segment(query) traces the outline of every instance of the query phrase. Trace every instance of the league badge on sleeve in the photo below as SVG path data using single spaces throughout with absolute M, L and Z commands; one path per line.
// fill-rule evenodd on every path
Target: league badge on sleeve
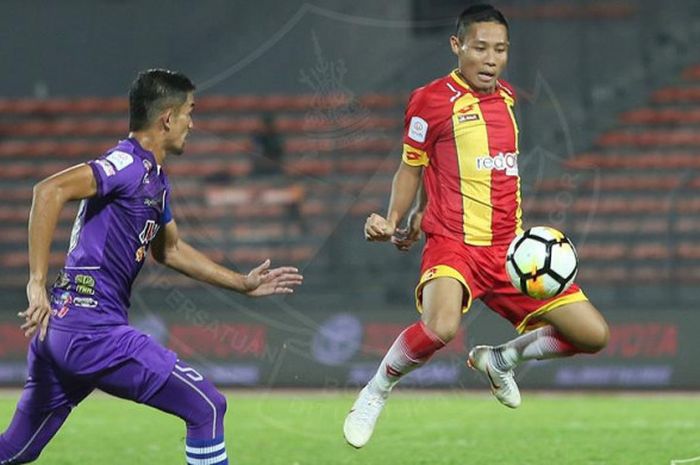
M 417 142 L 421 143 L 425 142 L 429 125 L 423 118 L 417 116 L 413 116 L 410 121 L 409 128 L 408 137 Z
M 117 171 L 120 171 L 130 165 L 133 161 L 133 156 L 127 153 L 119 151 L 115 151 L 106 156 L 107 160 L 112 163 L 112 164 Z

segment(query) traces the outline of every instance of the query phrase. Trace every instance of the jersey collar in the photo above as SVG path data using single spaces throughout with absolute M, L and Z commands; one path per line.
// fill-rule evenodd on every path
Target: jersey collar
M 160 174 L 160 165 L 157 164 L 154 154 L 150 151 L 144 149 L 136 138 L 132 137 L 127 139 L 128 142 L 134 146 L 136 152 L 141 156 L 151 162 L 155 166 L 156 166 L 158 170 L 158 174 Z
M 463 79 L 458 72 L 458 69 L 454 69 L 450 74 L 450 76 L 455 83 L 464 88 L 464 89 L 477 95 L 493 95 L 491 94 L 483 94 L 476 91 L 469 86 L 467 82 Z M 497 79 L 495 89 L 493 94 L 497 93 L 502 87 L 501 81 Z

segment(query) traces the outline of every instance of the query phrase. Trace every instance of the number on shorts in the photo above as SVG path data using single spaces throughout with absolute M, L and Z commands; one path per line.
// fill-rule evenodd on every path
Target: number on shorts
M 177 370 L 193 381 L 196 382 L 202 381 L 205 378 L 193 368 L 189 367 L 182 367 L 176 364 L 175 367 Z

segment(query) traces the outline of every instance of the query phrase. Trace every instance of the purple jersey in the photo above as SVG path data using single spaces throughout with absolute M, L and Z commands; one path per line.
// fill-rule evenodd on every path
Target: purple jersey
M 170 188 L 165 174 L 157 164 L 154 155 L 141 147 L 137 139 L 125 139 L 99 158 L 88 163 L 96 180 L 98 194 L 82 201 L 73 227 L 66 262 L 51 290 L 52 317 L 51 325 L 59 328 L 84 329 L 127 324 L 131 286 L 144 263 L 149 245 L 161 227 L 172 219 L 168 202 Z

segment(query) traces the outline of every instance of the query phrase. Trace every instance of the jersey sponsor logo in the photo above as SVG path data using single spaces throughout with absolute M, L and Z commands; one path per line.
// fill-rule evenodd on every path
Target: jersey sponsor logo
M 95 291 L 96 280 L 92 276 L 88 275 L 78 274 L 75 278 L 75 288 L 76 292 L 85 295 L 94 295 Z
M 146 206 L 154 208 L 160 212 L 162 212 L 163 208 L 163 198 L 145 198 L 142 203 Z
M 421 143 L 425 142 L 429 125 L 422 117 L 414 116 L 410 119 L 408 137 L 417 142 Z
M 112 176 L 116 174 L 115 170 L 112 164 L 105 160 L 99 159 L 94 162 L 101 167 L 107 177 L 108 177 Z
M 52 287 L 56 289 L 69 289 L 70 287 L 70 277 L 64 270 L 60 271 Z
M 116 151 L 111 153 L 105 157 L 108 161 L 112 163 L 116 171 L 120 171 L 128 166 L 133 163 L 133 156 L 127 153 L 119 151 Z
M 73 305 L 77 307 L 88 308 L 96 308 L 99 304 L 98 300 L 91 297 L 73 297 Z
M 476 157 L 476 166 L 477 170 L 490 170 L 505 171 L 505 174 L 509 176 L 517 176 L 518 174 L 517 154 L 508 152 L 510 153 L 499 153 L 492 157 L 490 156 Z
M 72 295 L 68 292 L 63 292 L 57 296 L 52 298 L 52 302 L 55 306 L 61 308 L 56 308 L 52 309 L 52 315 L 61 318 L 65 317 L 69 310 L 69 307 L 73 301 Z
M 480 116 L 477 114 L 474 113 L 470 114 L 466 114 L 458 115 L 458 122 L 461 123 L 480 120 Z

